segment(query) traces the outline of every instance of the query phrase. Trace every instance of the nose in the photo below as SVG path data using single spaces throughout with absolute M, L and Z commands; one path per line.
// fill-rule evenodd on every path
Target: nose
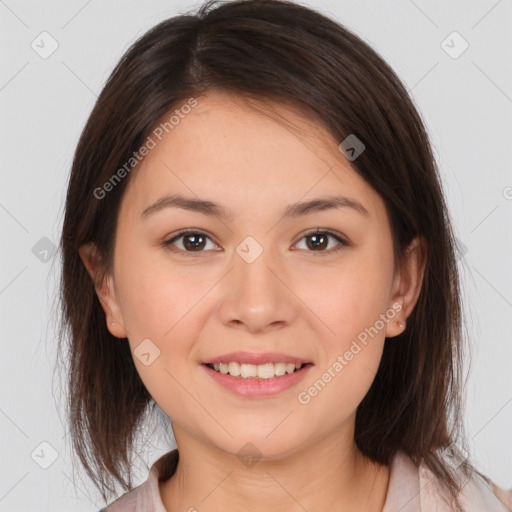
M 293 287 L 289 277 L 283 266 L 278 264 L 266 250 L 254 261 L 249 263 L 235 253 L 233 268 L 222 281 L 222 290 L 218 312 L 223 325 L 240 329 L 252 333 L 259 333 L 279 329 L 291 324 L 298 315 L 300 301 L 293 292 Z

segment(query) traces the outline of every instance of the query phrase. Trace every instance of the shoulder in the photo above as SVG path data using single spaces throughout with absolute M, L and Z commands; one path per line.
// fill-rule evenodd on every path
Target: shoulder
M 469 477 L 465 476 L 460 469 L 458 476 L 462 486 L 459 494 L 462 508 L 466 512 L 512 512 L 512 489 L 506 490 L 499 487 L 489 479 L 476 472 L 472 472 Z M 420 464 L 419 473 L 421 512 L 433 510 L 443 512 L 449 512 L 449 509 L 442 497 L 436 477 L 432 474 L 430 470 L 424 466 Z
M 495 484 L 493 482 L 492 484 L 493 492 L 498 498 L 504 504 L 508 511 L 512 511 L 512 488 L 507 490 L 503 489 Z
M 159 492 L 159 480 L 164 480 L 172 476 L 176 468 L 178 460 L 178 451 L 175 449 L 160 457 L 151 467 L 147 480 L 138 486 L 127 492 L 106 507 L 98 512 L 158 512 L 165 511 Z
M 107 507 L 100 510 L 99 512 L 139 512 L 141 503 L 147 502 L 148 488 L 148 480 L 137 487 L 127 492 L 111 503 Z
M 403 512 L 452 512 L 447 503 L 447 496 L 435 475 L 422 463 L 418 467 L 405 452 L 399 451 L 393 458 L 390 465 L 390 477 L 386 502 L 382 512 L 395 512 L 399 510 Z M 460 501 L 464 512 L 512 512 L 512 489 L 505 490 L 497 486 L 490 480 L 476 472 L 467 477 L 459 470 L 458 475 L 461 484 Z

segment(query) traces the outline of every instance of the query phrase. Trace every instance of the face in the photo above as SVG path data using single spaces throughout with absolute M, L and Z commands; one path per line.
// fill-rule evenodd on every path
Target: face
M 380 361 L 386 337 L 398 335 L 410 297 L 399 275 L 394 275 L 391 231 L 383 200 L 351 167 L 331 135 L 310 119 L 276 104 L 271 107 L 292 124 L 282 123 L 220 93 L 209 93 L 158 143 L 131 176 L 119 211 L 113 270 L 101 295 L 112 334 L 127 336 L 139 376 L 158 405 L 171 418 L 178 444 L 184 434 L 234 454 L 249 441 L 265 456 L 270 458 L 289 453 L 333 432 L 349 422 L 372 383 Z M 273 353 L 268 362 L 301 361 L 308 364 L 292 374 L 265 379 L 241 379 L 209 369 L 205 364 L 232 352 L 245 352 L 245 365 L 253 354 Z M 292 204 L 343 197 L 346 205 L 315 207 L 289 209 Z M 186 208 L 161 198 L 178 195 L 196 201 L 209 201 L 200 209 Z M 270 366 L 255 369 L 262 375 Z M 224 362 L 237 361 L 234 355 Z

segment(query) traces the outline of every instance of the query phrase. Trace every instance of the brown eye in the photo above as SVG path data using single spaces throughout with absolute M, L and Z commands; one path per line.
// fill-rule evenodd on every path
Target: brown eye
M 337 251 L 344 247 L 350 245 L 339 236 L 331 232 L 318 230 L 316 231 L 305 235 L 301 240 L 306 240 L 306 249 L 310 252 L 325 253 L 329 254 Z M 337 244 L 331 245 L 328 251 L 326 250 L 329 246 L 330 239 L 336 240 Z
M 209 240 L 214 247 L 216 247 L 207 235 L 199 231 L 185 230 L 179 232 L 177 235 L 168 240 L 163 242 L 162 245 L 169 248 L 169 249 L 177 252 L 194 253 L 192 252 L 199 253 L 204 252 Z M 170 246 L 177 246 L 177 250 L 173 247 Z
M 307 241 L 308 240 L 307 244 L 308 248 L 314 249 L 324 249 L 328 246 L 328 242 L 329 242 L 328 238 L 329 237 L 324 234 L 314 234 L 306 237 Z
M 206 237 L 201 234 L 188 234 L 183 236 L 183 244 L 186 250 L 190 250 L 194 251 L 196 250 L 200 250 L 204 248 L 205 244 Z

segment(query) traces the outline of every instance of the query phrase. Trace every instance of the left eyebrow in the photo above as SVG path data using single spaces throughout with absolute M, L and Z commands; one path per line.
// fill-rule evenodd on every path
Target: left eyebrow
M 172 195 L 160 198 L 154 203 L 149 206 L 142 212 L 141 217 L 145 218 L 166 208 L 179 208 L 210 216 L 227 219 L 233 219 L 235 216 L 233 212 L 218 204 L 212 201 L 189 198 L 179 195 Z M 349 208 L 357 212 L 366 217 L 370 216 L 369 212 L 362 204 L 355 200 L 347 197 L 340 196 L 338 197 L 330 197 L 315 199 L 310 201 L 297 203 L 292 204 L 286 207 L 282 213 L 282 217 L 297 217 L 331 209 Z

